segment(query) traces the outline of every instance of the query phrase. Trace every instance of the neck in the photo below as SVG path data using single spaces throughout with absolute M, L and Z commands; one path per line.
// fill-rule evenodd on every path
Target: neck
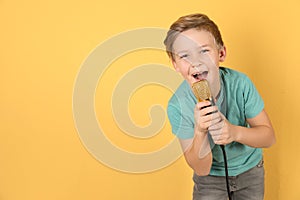
M 214 86 L 211 86 L 211 88 L 212 96 L 216 99 L 218 99 L 220 94 L 221 88 L 220 80 L 218 80 Z

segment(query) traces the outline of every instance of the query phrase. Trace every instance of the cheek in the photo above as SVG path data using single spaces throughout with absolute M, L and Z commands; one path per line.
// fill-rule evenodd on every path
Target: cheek
M 215 66 L 212 71 L 213 78 L 214 77 L 220 76 L 219 75 L 219 70 L 217 66 Z
M 175 67 L 175 69 L 177 72 L 181 72 L 180 68 L 179 67 Z
M 209 80 L 213 82 L 215 78 L 219 76 L 219 71 L 218 67 L 214 66 L 215 67 L 211 67 L 209 72 L 209 76 L 208 79 L 211 79 Z
M 175 68 L 175 70 L 183 75 L 187 75 L 189 71 L 189 65 L 185 63 L 179 62 L 181 63 L 176 63 Z
M 183 76 L 187 76 L 189 72 L 189 67 L 182 67 L 181 69 L 181 73 Z

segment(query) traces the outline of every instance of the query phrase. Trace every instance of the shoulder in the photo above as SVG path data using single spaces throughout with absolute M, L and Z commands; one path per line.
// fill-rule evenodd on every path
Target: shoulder
M 191 89 L 189 85 L 186 81 L 183 81 L 174 93 L 172 97 L 171 97 L 169 101 L 169 105 L 174 104 L 179 104 L 179 103 L 187 100 L 191 101 L 192 100 L 193 102 L 194 96 Z
M 247 75 L 241 72 L 232 69 L 226 68 L 221 68 L 220 71 L 220 75 L 225 88 L 228 103 L 232 108 L 235 104 L 239 109 L 241 114 L 245 114 L 245 118 L 251 118 L 255 116 L 261 112 L 264 107 L 264 103 L 262 98 L 253 83 Z M 231 114 L 233 117 L 236 113 L 232 111 Z
M 223 81 L 226 85 L 231 87 L 234 88 L 239 88 L 244 87 L 247 85 L 252 84 L 252 82 L 248 76 L 244 73 L 233 69 L 222 67 L 220 67 L 220 76 Z
M 170 99 L 168 103 L 167 110 L 169 117 L 176 116 L 174 115 L 186 116 L 186 118 L 191 118 L 188 116 L 193 116 L 193 113 L 194 107 L 197 101 L 189 85 L 186 81 L 183 81 L 181 85 L 178 88 Z
M 169 99 L 167 110 L 168 117 L 172 128 L 172 132 L 179 138 L 184 139 L 192 138 L 194 133 L 194 114 L 193 116 L 194 107 L 196 103 L 196 99 L 193 94 L 189 85 L 186 81 L 183 81 L 182 83 L 174 93 L 170 100 Z
M 220 67 L 220 76 L 223 77 L 224 77 L 229 80 L 235 80 L 239 79 L 243 80 L 244 78 L 248 78 L 248 77 L 245 73 L 229 68 L 224 67 Z

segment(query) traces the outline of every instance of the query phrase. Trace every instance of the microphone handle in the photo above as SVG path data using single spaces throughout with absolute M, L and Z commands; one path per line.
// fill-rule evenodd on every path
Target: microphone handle
M 228 196 L 229 200 L 232 200 L 232 196 L 230 191 L 229 182 L 228 167 L 227 161 L 227 157 L 225 149 L 225 145 L 220 145 L 220 146 L 222 150 L 224 162 L 225 174 L 226 180 L 226 184 Z M 211 106 L 215 106 L 215 102 L 213 98 L 209 99 L 207 99 L 211 102 Z M 206 114 L 208 115 L 216 112 L 218 111 L 214 111 L 213 112 Z M 208 107 L 210 106 L 205 106 Z

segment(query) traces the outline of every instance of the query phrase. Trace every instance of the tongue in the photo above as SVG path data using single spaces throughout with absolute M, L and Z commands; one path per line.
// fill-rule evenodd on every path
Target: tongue
M 207 71 L 202 72 L 204 73 L 198 74 L 197 75 L 196 79 L 198 80 L 202 80 L 206 78 L 208 73 L 207 72 Z
M 200 80 L 201 78 L 201 74 L 197 74 L 195 77 L 195 79 Z
M 201 80 L 205 78 L 203 75 L 203 72 L 202 74 L 198 74 L 193 77 L 197 80 Z

